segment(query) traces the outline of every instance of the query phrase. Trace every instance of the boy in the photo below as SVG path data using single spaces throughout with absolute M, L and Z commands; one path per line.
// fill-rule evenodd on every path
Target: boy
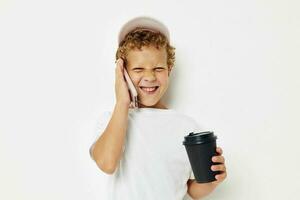
M 102 171 L 110 175 L 109 198 L 115 200 L 181 200 L 187 197 L 187 194 L 194 199 L 202 198 L 212 192 L 220 182 L 226 178 L 226 170 L 221 148 L 217 147 L 218 156 L 213 156 L 212 161 L 222 163 L 211 167 L 215 171 L 222 171 L 222 173 L 216 176 L 216 181 L 210 183 L 200 184 L 196 182 L 184 147 L 182 143 L 184 136 L 193 131 L 196 132 L 200 129 L 197 123 L 190 117 L 168 108 L 161 100 L 169 85 L 169 76 L 175 61 L 175 48 L 171 47 L 168 29 L 160 21 L 147 17 L 138 17 L 126 23 L 122 28 L 119 34 L 119 46 L 116 54 L 117 64 L 115 72 L 116 78 L 115 86 L 116 102 L 113 112 L 104 114 L 100 122 L 99 133 L 101 134 L 90 148 L 90 155 Z M 130 96 L 124 75 L 126 69 L 138 93 L 138 109 L 132 109 Z

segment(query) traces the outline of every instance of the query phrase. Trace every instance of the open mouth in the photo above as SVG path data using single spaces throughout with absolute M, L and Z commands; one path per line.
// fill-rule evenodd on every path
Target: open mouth
M 153 94 L 158 90 L 159 86 L 154 86 L 156 87 L 140 87 L 141 91 L 146 94 Z

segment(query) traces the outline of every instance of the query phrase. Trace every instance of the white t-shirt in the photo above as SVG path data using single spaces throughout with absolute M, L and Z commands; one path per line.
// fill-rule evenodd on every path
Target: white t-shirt
M 194 179 L 194 177 L 183 142 L 185 136 L 192 132 L 202 131 L 194 119 L 173 109 L 140 108 L 136 110 L 129 108 L 128 119 L 128 124 L 125 142 L 123 149 L 123 154 L 118 167 L 113 174 L 109 176 L 108 185 L 108 192 L 109 200 L 176 200 L 191 199 L 187 193 L 187 183 L 188 179 Z M 98 139 L 106 127 L 111 118 L 112 112 L 108 111 L 103 113 L 99 120 L 94 142 Z M 94 143 L 90 149 L 90 154 L 93 147 Z

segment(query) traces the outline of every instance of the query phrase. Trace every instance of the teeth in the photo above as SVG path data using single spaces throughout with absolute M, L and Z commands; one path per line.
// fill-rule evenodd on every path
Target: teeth
M 142 90 L 149 92 L 151 92 L 155 90 L 157 88 L 155 87 L 148 87 L 150 88 L 146 87 L 142 87 L 141 86 Z

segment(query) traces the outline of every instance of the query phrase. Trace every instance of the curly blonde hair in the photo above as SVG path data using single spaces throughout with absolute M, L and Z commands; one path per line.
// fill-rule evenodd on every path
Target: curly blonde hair
M 116 55 L 116 60 L 120 58 L 122 58 L 126 64 L 126 59 L 128 51 L 133 49 L 137 49 L 141 50 L 141 48 L 145 46 L 148 47 L 150 46 L 155 47 L 158 49 L 162 48 L 166 48 L 167 56 L 167 62 L 168 68 L 170 71 L 173 67 L 175 62 L 175 48 L 169 44 L 169 43 L 166 37 L 162 34 L 158 32 L 154 32 L 149 30 L 147 30 L 140 28 L 136 28 L 125 36 L 125 38 L 120 44 L 117 50 Z

